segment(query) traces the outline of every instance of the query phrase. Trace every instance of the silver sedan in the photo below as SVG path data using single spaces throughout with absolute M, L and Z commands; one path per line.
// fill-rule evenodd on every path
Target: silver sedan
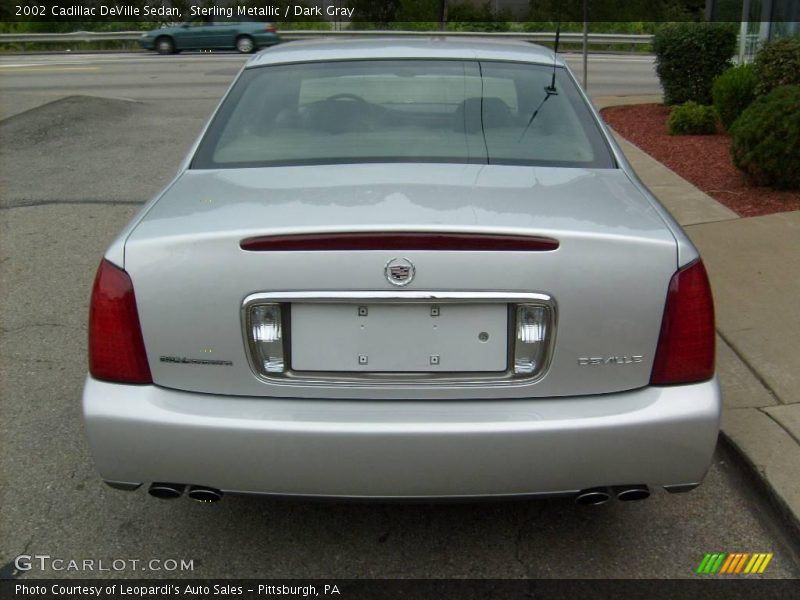
M 636 176 L 566 65 L 550 51 L 532 44 L 433 39 L 307 42 L 276 46 L 253 57 L 239 74 L 173 181 L 136 216 L 108 249 L 99 267 L 91 300 L 88 374 L 82 399 L 87 432 L 99 475 L 113 487 L 132 490 L 146 483 L 153 496 L 214 501 L 229 493 L 356 498 L 451 498 L 566 495 L 588 504 L 645 498 L 653 491 L 684 492 L 699 485 L 711 460 L 719 427 L 720 397 L 714 369 L 714 307 L 704 266 L 687 236 Z

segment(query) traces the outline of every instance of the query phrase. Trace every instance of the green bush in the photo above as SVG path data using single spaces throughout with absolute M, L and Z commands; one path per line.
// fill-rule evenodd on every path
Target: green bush
M 748 176 L 756 184 L 788 189 L 800 189 L 800 85 L 777 87 L 767 95 L 758 97 L 740 116 L 731 127 L 730 133 L 732 138 L 731 153 L 734 164 Z
M 800 37 L 790 37 L 788 38 L 780 38 L 767 43 L 758 52 L 754 61 L 754 65 L 756 81 L 756 94 L 761 95 L 767 94 L 774 88 L 784 85 L 800 85 Z
M 715 79 L 712 88 L 713 103 L 722 124 L 728 130 L 732 124 L 754 99 L 756 81 L 753 65 L 743 65 L 729 69 Z
M 706 135 L 716 133 L 717 127 L 716 123 L 717 117 L 715 110 L 712 106 L 706 106 L 698 104 L 692 101 L 673 107 L 667 122 L 668 133 L 671 135 Z
M 472 31 L 510 31 L 510 22 L 511 16 L 505 11 L 497 11 L 496 4 L 489 0 L 482 3 L 466 2 L 450 2 L 448 6 L 447 18 L 448 20 L 447 29 L 457 31 L 461 30 Z
M 711 104 L 711 87 L 714 79 L 730 66 L 730 60 L 736 49 L 737 36 L 735 27 L 728 23 L 694 22 L 668 23 L 657 30 L 654 39 L 654 49 L 656 56 L 656 68 L 664 93 L 665 104 L 672 105 L 692 101 L 702 104 Z

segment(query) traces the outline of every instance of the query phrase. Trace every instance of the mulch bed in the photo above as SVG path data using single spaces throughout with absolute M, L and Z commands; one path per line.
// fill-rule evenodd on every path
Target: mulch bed
M 725 132 L 712 135 L 672 136 L 667 133 L 666 122 L 671 108 L 656 104 L 642 104 L 606 108 L 601 113 L 609 125 L 625 138 L 643 150 L 704 192 L 742 216 L 748 217 L 787 211 L 800 210 L 800 193 L 793 191 L 782 191 L 751 185 L 733 165 L 730 155 L 730 138 Z

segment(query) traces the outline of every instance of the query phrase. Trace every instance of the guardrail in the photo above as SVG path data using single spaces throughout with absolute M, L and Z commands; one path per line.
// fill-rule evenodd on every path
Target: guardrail
M 79 32 L 61 33 L 39 33 L 9 34 L 0 34 L 0 43 L 38 43 L 40 42 L 57 43 L 89 42 L 135 40 L 142 36 L 143 31 L 107 32 L 95 32 L 77 31 Z
M 289 40 L 328 37 L 363 37 L 386 36 L 412 37 L 431 36 L 462 37 L 477 37 L 521 40 L 535 42 L 554 42 L 555 32 L 475 32 L 453 31 L 410 31 L 348 30 L 284 30 L 279 32 L 283 40 Z M 65 43 L 136 40 L 145 32 L 141 31 L 107 32 L 92 32 L 81 31 L 66 33 L 46 33 L 0 34 L 0 43 Z M 652 43 L 653 36 L 645 34 L 619 34 L 589 33 L 587 41 L 590 45 L 626 44 L 639 45 Z M 563 32 L 559 35 L 563 43 L 583 43 L 583 33 Z
M 554 42 L 556 32 L 484 32 L 450 31 L 382 31 L 374 30 L 306 31 L 285 30 L 280 32 L 281 37 L 286 40 L 330 36 L 351 36 L 368 37 L 373 36 L 426 37 L 435 36 L 458 37 L 481 37 L 507 39 L 537 42 Z M 588 33 L 588 44 L 650 44 L 653 40 L 653 35 L 647 34 L 618 34 Z M 579 32 L 561 32 L 560 36 L 561 42 L 582 43 L 583 39 L 583 34 Z

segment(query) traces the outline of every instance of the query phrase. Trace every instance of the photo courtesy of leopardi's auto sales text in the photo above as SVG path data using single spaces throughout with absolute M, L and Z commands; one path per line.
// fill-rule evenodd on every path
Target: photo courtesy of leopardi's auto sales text
M 507 599 L 581 597 L 795 598 L 800 572 L 800 359 L 797 355 L 800 225 L 800 4 L 789 0 L 211 0 L 0 0 L 0 541 L 0 600 L 117 599 Z

